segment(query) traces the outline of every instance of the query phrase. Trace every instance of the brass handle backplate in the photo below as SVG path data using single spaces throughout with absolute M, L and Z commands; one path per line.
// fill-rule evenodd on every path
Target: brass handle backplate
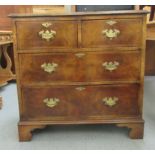
M 46 106 L 52 108 L 58 104 L 60 100 L 57 98 L 46 98 L 42 101 L 47 104 L 46 105 Z
M 41 66 L 42 69 L 46 72 L 51 73 L 55 72 L 55 71 L 58 66 L 58 64 L 54 63 L 43 63 Z
M 108 106 L 111 107 L 117 104 L 118 98 L 116 97 L 106 97 L 102 99 L 103 103 Z
M 119 65 L 119 62 L 115 61 L 113 62 L 105 62 L 101 65 L 104 67 L 105 67 L 105 69 L 110 71 L 111 73 L 114 69 L 115 71 Z
M 56 31 L 55 31 L 51 29 L 47 29 L 53 24 L 49 22 L 44 22 L 46 23 L 42 23 L 42 26 L 46 29 L 44 29 L 39 32 L 39 36 L 41 36 L 41 38 L 46 40 L 47 41 L 53 40 L 54 39 L 56 35 Z
M 42 30 L 39 32 L 39 36 L 40 34 L 41 38 L 47 40 L 45 41 L 50 41 L 51 38 L 53 40 L 54 39 L 56 35 L 56 31 L 50 30 L 51 31 L 47 30 Z
M 117 38 L 120 33 L 120 30 L 116 29 L 106 29 L 102 31 L 103 36 L 104 35 L 111 40 L 114 38 Z

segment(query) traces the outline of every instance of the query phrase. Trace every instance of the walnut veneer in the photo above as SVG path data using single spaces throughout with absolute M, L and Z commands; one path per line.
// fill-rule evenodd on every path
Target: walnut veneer
M 90 12 L 84 13 L 60 14 L 39 15 L 37 14 L 17 14 L 11 15 L 14 22 L 14 44 L 17 79 L 20 112 L 19 133 L 19 137 L 20 141 L 26 141 L 31 140 L 33 130 L 39 128 L 43 128 L 47 125 L 62 124 L 92 124 L 113 123 L 120 127 L 127 127 L 131 129 L 129 135 L 132 138 L 142 138 L 144 123 L 142 116 L 143 98 L 144 63 L 145 51 L 146 11 L 114 11 L 112 12 L 98 12 L 94 13 Z

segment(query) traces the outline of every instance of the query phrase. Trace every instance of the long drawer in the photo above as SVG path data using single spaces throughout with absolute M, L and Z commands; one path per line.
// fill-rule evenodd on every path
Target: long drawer
M 22 107 L 24 108 L 25 113 L 22 114 L 23 119 L 32 120 L 72 120 L 86 120 L 90 118 L 98 119 L 109 118 L 113 117 L 115 119 L 119 118 L 123 116 L 130 117 L 139 116 L 138 97 L 139 85 L 97 85 L 88 86 L 82 85 L 84 86 L 63 86 L 41 87 L 36 87 L 30 88 L 26 87 L 22 88 L 22 97 L 23 103 Z
M 23 84 L 32 83 L 42 83 L 63 82 L 94 82 L 123 81 L 138 81 L 140 78 L 140 68 L 141 61 L 140 56 L 140 52 L 129 52 L 122 53 L 124 52 L 114 52 L 108 53 L 97 52 L 81 53 L 51 53 L 41 54 L 43 53 L 37 54 L 20 54 L 19 56 L 20 70 L 20 74 Z

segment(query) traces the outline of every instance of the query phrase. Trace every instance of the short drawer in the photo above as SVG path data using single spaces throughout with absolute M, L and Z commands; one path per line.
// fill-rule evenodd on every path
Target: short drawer
M 142 19 L 138 18 L 136 19 L 118 19 L 98 20 L 86 20 L 82 21 L 82 29 L 81 27 L 82 33 L 81 31 L 82 39 L 82 47 L 95 47 L 118 46 L 123 47 L 121 46 L 134 47 L 140 47 L 142 43 Z
M 22 88 L 23 106 L 25 113 L 23 115 L 23 119 L 40 120 L 73 120 L 77 120 L 98 119 L 109 118 L 113 117 L 115 119 L 119 118 L 123 116 L 134 116 L 139 115 L 138 100 L 138 95 L 139 85 L 102 85 L 86 86 L 58 86 L 44 87 Z
M 86 53 L 65 53 L 35 54 L 20 54 L 19 56 L 20 70 L 20 74 L 23 84 L 32 83 L 41 83 L 64 82 L 99 82 L 118 81 L 136 81 L 140 80 L 141 62 L 140 52 L 127 52 L 123 53 L 123 52 L 118 53 L 114 52 L 107 53 L 97 52 L 90 52 Z
M 77 47 L 77 22 L 75 21 L 58 21 L 55 20 L 51 21 L 31 21 L 25 22 L 27 21 L 22 21 L 16 22 L 16 26 L 18 30 L 17 37 L 18 42 L 17 43 L 17 49 L 20 50 L 31 49 L 50 48 L 66 48 Z

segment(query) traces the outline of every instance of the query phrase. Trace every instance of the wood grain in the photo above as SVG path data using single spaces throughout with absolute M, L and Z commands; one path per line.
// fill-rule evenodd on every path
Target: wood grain
M 14 41 L 15 59 L 17 74 L 18 97 L 19 97 L 20 124 L 19 135 L 22 141 L 30 140 L 32 135 L 30 131 L 47 125 L 60 124 L 92 124 L 109 123 L 118 124 L 118 126 L 125 126 L 132 129 L 129 135 L 132 138 L 142 138 L 143 134 L 143 126 L 144 122 L 142 117 L 143 111 L 143 94 L 145 54 L 146 22 L 146 11 L 119 11 L 117 12 L 109 12 L 61 14 L 34 15 L 15 15 L 11 16 L 14 22 Z M 47 21 L 53 22 L 52 28 L 57 32 L 57 37 L 52 41 L 47 42 L 42 40 L 37 34 L 42 28 L 41 23 Z M 101 32 L 104 28 L 108 29 L 112 27 L 106 26 L 105 21 L 114 19 L 118 22 L 113 27 L 121 30 L 120 37 L 111 40 L 102 36 Z M 52 74 L 47 73 L 40 67 L 44 62 L 49 63 L 53 62 L 58 64 L 56 71 Z M 110 72 L 101 65 L 104 61 L 108 62 L 119 61 L 118 69 Z M 103 100 L 106 97 L 114 97 L 118 98 L 116 105 L 112 107 L 106 106 Z M 59 102 L 55 107 L 49 108 L 43 99 L 58 98 Z M 82 53 L 85 55 L 79 58 L 74 54 Z M 79 87 L 83 88 L 80 91 Z
M 146 49 L 146 56 L 145 71 L 145 75 L 149 75 L 151 76 L 155 75 L 155 22 L 153 21 L 154 22 L 149 22 L 147 25 L 147 34 Z
M 45 125 L 23 125 L 19 123 L 18 125 L 19 137 L 19 141 L 22 141 L 20 142 L 25 141 L 30 141 L 32 138 L 32 131 L 36 129 L 42 129 L 46 127 Z
M 151 40 L 147 40 L 146 45 L 146 61 L 145 70 L 145 74 L 148 75 L 152 76 L 155 75 L 155 60 L 154 62 L 155 58 L 155 41 Z
M 133 124 L 127 123 L 117 124 L 118 127 L 126 127 L 130 129 L 129 133 L 129 137 L 132 139 L 143 139 L 144 133 L 144 122 L 140 123 L 135 123 L 137 124 L 131 123 Z
M 141 44 L 140 40 L 142 36 L 141 35 L 143 34 L 139 33 L 142 31 L 142 22 L 141 18 L 131 19 L 120 19 L 112 17 L 112 19 L 110 20 L 117 22 L 113 25 L 109 25 L 107 22 L 111 19 L 103 20 L 90 20 L 82 21 L 82 47 L 92 47 L 111 46 L 139 46 L 137 47 L 141 46 Z M 115 38 L 111 39 L 111 40 L 104 35 L 103 34 L 102 32 L 105 30 L 109 30 L 109 29 L 113 30 L 115 29 L 120 31 L 120 34 Z M 134 31 L 131 30 L 135 29 L 134 30 Z
M 87 86 L 83 85 L 81 86 L 53 86 L 49 87 L 25 88 L 22 89 L 23 99 L 24 114 L 22 114 L 24 120 L 38 120 L 42 121 L 49 120 L 62 120 L 66 121 L 67 119 L 72 120 L 76 120 L 99 119 L 111 117 L 109 118 L 117 118 L 125 116 L 136 116 L 140 115 L 137 102 L 138 97 L 139 85 L 118 85 L 108 86 L 104 85 L 94 86 Z M 47 98 L 49 99 L 52 98 L 58 98 L 60 101 L 55 107 L 51 108 L 46 105 L 47 104 L 42 101 Z M 107 105 L 102 100 L 107 97 L 118 98 L 116 105 L 111 107 Z M 82 86 L 83 90 L 79 90 Z M 119 92 L 124 92 L 122 94 Z
M 19 50 L 22 49 L 30 49 L 47 48 L 62 48 L 77 47 L 77 22 L 75 21 L 65 21 L 67 22 L 52 20 L 39 20 L 41 21 L 33 22 L 16 22 L 18 31 L 17 39 L 19 40 L 17 46 Z M 41 36 L 39 36 L 39 32 L 43 30 L 45 31 L 47 30 L 51 31 L 52 30 L 56 32 L 56 37 L 51 41 L 46 41 L 46 40 L 41 38 Z M 42 23 L 48 22 L 52 24 L 49 28 L 44 28 L 42 25 Z M 31 40 L 33 41 L 28 41 Z
M 117 52 L 112 52 L 105 51 L 105 53 L 101 52 L 93 52 L 85 53 L 87 52 L 77 53 L 70 53 L 72 52 L 64 53 L 55 53 L 57 52 L 51 53 L 42 53 L 38 51 L 38 54 L 20 54 L 19 57 L 21 77 L 23 79 L 21 83 L 25 85 L 26 84 L 33 83 L 37 84 L 38 83 L 45 83 L 66 82 L 96 82 L 107 83 L 107 81 L 132 81 L 134 82 L 140 80 L 140 60 L 139 56 L 140 52 L 136 51 L 135 52 L 131 51 Z M 55 72 L 51 73 L 45 72 L 41 65 L 45 63 L 56 63 L 58 66 Z M 119 64 L 116 70 L 111 71 L 107 70 L 105 66 L 102 65 L 106 62 L 118 62 Z M 83 56 L 79 58 L 77 54 L 83 54 Z

